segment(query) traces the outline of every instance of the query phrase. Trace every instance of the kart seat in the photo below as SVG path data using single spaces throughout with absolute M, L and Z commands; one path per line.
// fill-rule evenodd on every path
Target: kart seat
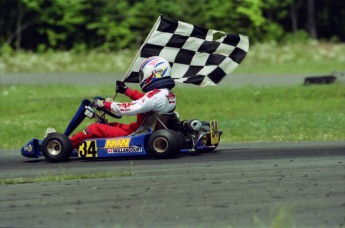
M 143 134 L 149 132 L 149 128 L 152 132 L 159 130 L 160 129 L 167 129 L 166 125 L 169 119 L 175 113 L 158 113 L 150 112 L 148 113 L 147 113 L 141 125 L 133 134 Z

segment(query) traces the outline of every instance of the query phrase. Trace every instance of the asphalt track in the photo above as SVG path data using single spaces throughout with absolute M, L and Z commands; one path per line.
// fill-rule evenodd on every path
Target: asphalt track
M 223 144 L 215 152 L 196 155 L 184 155 L 175 159 L 163 160 L 143 158 L 134 159 L 90 160 L 72 159 L 68 162 L 55 164 L 49 163 L 43 159 L 32 159 L 21 157 L 18 151 L 1 151 L 0 170 L 1 178 L 30 177 L 44 176 L 48 174 L 122 172 L 127 171 L 134 172 L 131 176 L 108 178 L 58 181 L 4 185 L 0 185 L 0 227 L 271 227 L 275 225 L 289 227 L 345 227 L 345 142 L 305 142 L 303 143 L 245 143 Z

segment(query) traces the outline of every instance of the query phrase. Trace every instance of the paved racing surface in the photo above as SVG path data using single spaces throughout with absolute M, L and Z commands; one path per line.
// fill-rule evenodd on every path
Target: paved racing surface
M 19 151 L 0 151 L 0 168 L 1 178 L 28 177 L 36 177 L 51 174 L 119 172 L 129 171 L 134 173 L 130 176 L 95 179 L 72 180 L 17 184 L 0 185 L 0 227 L 232 227 L 271 227 L 275 225 L 293 227 L 345 227 L 345 142 L 316 143 L 249 143 L 223 144 L 214 152 L 191 156 L 184 156 L 168 160 L 147 159 L 85 160 L 72 159 L 68 162 L 56 164 L 49 163 L 43 159 L 32 159 L 21 157 Z

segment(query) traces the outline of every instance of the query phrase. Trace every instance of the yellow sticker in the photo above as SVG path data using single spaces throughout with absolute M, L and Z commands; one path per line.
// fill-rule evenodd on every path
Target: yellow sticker
M 219 143 L 219 136 L 218 125 L 217 121 L 210 121 L 210 132 L 211 144 L 214 145 Z
M 120 138 L 116 139 L 107 139 L 105 145 L 104 149 L 105 148 L 128 148 L 130 143 L 130 138 Z

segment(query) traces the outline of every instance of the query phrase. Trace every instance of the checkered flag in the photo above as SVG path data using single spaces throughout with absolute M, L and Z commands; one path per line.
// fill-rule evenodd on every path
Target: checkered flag
M 204 28 L 187 23 L 160 16 L 153 27 L 150 33 L 141 47 L 125 76 L 124 82 L 138 82 L 139 68 L 142 61 L 151 56 L 160 56 L 168 60 L 172 67 L 172 77 L 176 82 L 190 83 L 202 86 L 218 84 L 224 77 L 232 72 L 241 62 L 244 59 L 249 48 L 249 40 L 247 36 L 230 34 L 219 31 Z

